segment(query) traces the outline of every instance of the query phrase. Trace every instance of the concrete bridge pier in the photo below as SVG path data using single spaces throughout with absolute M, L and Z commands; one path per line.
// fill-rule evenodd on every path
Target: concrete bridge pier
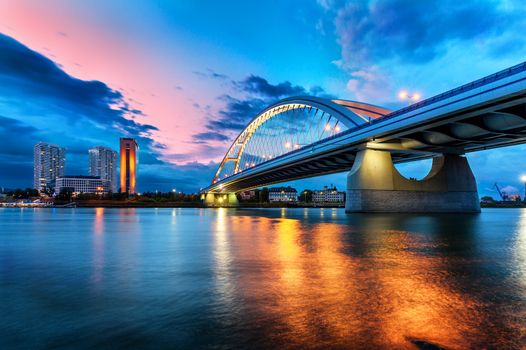
M 448 154 L 433 158 L 432 168 L 428 175 L 422 180 L 411 180 L 404 177 L 397 171 L 393 164 L 390 152 L 370 149 L 365 149 L 358 153 L 353 166 L 347 178 L 346 212 L 423 212 L 427 213 L 440 212 L 469 213 L 480 212 L 480 204 L 475 179 L 467 160 L 464 156 Z
M 212 207 L 235 207 L 239 206 L 239 202 L 237 198 L 236 193 L 232 192 L 233 193 L 209 193 L 203 194 L 201 198 L 204 202 L 205 206 Z

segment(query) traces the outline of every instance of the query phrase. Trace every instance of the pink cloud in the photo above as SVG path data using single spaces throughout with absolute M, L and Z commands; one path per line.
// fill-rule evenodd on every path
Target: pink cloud
M 137 122 L 155 125 L 160 130 L 152 132 L 152 136 L 159 144 L 163 144 L 167 147 L 158 151 L 162 154 L 166 154 L 166 160 L 175 163 L 198 160 L 204 162 L 214 161 L 221 158 L 211 152 L 203 152 L 202 146 L 191 143 L 193 134 L 204 131 L 205 114 L 188 101 L 189 96 L 205 105 L 217 104 L 213 98 L 219 94 L 213 92 L 210 82 L 201 82 L 192 75 L 192 68 L 185 66 L 193 62 L 186 57 L 187 53 L 173 48 L 165 49 L 170 53 L 154 51 L 155 42 L 149 42 L 137 37 L 137 30 L 120 18 L 114 22 L 109 22 L 107 14 L 85 11 L 81 5 L 66 2 L 52 6 L 39 1 L 17 1 L 0 3 L 0 31 L 15 38 L 34 50 L 38 51 L 51 58 L 70 75 L 87 80 L 101 80 L 113 88 L 122 92 L 130 108 L 142 110 L 143 114 L 133 117 Z M 167 156 L 175 153 L 187 155 L 178 160 Z

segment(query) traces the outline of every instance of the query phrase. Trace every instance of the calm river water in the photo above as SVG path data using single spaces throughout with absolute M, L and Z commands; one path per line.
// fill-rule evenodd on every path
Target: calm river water
M 0 349 L 77 349 L 248 348 L 367 348 L 413 349 L 438 348 L 457 349 L 480 348 L 517 349 L 526 348 L 526 209 L 486 209 L 479 215 L 346 215 L 342 209 L 96 209 L 0 209 Z

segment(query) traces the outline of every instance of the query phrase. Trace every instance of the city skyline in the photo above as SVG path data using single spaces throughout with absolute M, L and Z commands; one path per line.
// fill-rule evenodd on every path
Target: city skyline
M 38 139 L 62 145 L 68 150 L 68 173 L 81 173 L 84 165 L 83 144 L 104 144 L 116 150 L 119 136 L 136 137 L 141 145 L 140 190 L 168 190 L 176 186 L 186 192 L 194 192 L 209 184 L 221 158 L 242 126 L 261 109 L 280 98 L 300 94 L 337 97 L 367 102 L 394 109 L 405 106 L 408 102 L 397 100 L 400 89 L 425 98 L 517 63 L 526 57 L 521 31 L 525 25 L 521 18 L 524 9 L 514 0 L 498 7 L 492 2 L 483 2 L 475 9 L 487 15 L 483 23 L 472 20 L 457 21 L 463 17 L 462 7 L 449 8 L 448 16 L 443 16 L 447 6 L 439 6 L 433 15 L 415 22 L 407 20 L 421 11 L 423 5 L 410 2 L 401 8 L 388 2 L 379 8 L 362 1 L 353 7 L 330 1 L 311 2 L 299 9 L 289 3 L 259 6 L 257 13 L 274 15 L 275 23 L 286 23 L 283 27 L 271 25 L 261 31 L 261 21 L 246 4 L 232 3 L 215 9 L 229 21 L 216 21 L 211 12 L 195 19 L 195 6 L 160 2 L 156 4 L 136 4 L 121 12 L 124 2 L 89 6 L 65 2 L 48 8 L 30 0 L 1 5 L 0 69 L 4 87 L 0 104 L 1 132 L 8 144 L 1 155 L 6 169 L 0 176 L 0 187 L 27 187 L 31 182 L 31 148 Z M 526 171 L 526 161 L 522 160 L 523 145 L 505 149 L 469 154 L 468 158 L 476 176 L 480 195 L 498 196 L 492 185 L 496 182 L 510 192 L 522 193 L 520 174 Z M 346 175 L 342 173 L 325 178 L 286 183 L 301 188 L 317 188 L 330 181 L 343 189 Z M 430 167 L 409 163 L 401 167 L 421 175 Z M 273 39 L 281 30 L 287 30 L 290 46 Z M 362 18 L 365 23 L 380 23 L 384 26 L 355 26 L 355 18 Z M 380 43 L 385 34 L 391 40 L 382 53 Z M 389 31 L 397 26 L 405 29 L 399 37 Z M 213 52 L 194 60 L 192 53 Z M 144 14 L 149 27 L 135 20 Z M 135 33 L 132 46 L 124 33 Z M 242 24 L 246 32 L 240 37 L 236 28 Z M 397 10 L 398 17 L 379 16 Z M 440 28 L 449 25 L 452 29 L 444 33 Z M 149 39 L 163 37 L 164 44 Z M 248 15 L 246 19 L 239 19 L 240 12 Z M 499 19 L 507 17 L 506 28 Z M 118 13 L 118 21 L 113 21 L 112 14 Z M 35 24 L 27 27 L 27 17 Z
M 67 174 L 65 170 L 67 164 L 66 159 L 67 153 L 65 148 L 58 145 L 40 141 L 34 145 L 33 176 L 33 188 L 42 192 L 46 192 L 58 194 L 61 191 L 56 188 L 67 187 L 63 185 L 68 178 L 89 178 L 102 180 L 107 189 L 103 192 L 117 192 L 117 152 L 109 147 L 101 146 L 93 146 L 87 150 L 88 156 L 86 168 L 87 172 L 81 172 L 77 175 Z M 58 180 L 63 181 L 57 185 Z M 128 139 L 134 141 L 133 139 Z

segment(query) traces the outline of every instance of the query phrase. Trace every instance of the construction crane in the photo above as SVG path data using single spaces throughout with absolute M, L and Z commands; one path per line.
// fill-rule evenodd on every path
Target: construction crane
M 507 201 L 509 200 L 509 196 L 508 195 L 505 191 L 501 191 L 496 182 L 494 185 L 494 186 L 499 194 L 502 200 L 503 201 Z

